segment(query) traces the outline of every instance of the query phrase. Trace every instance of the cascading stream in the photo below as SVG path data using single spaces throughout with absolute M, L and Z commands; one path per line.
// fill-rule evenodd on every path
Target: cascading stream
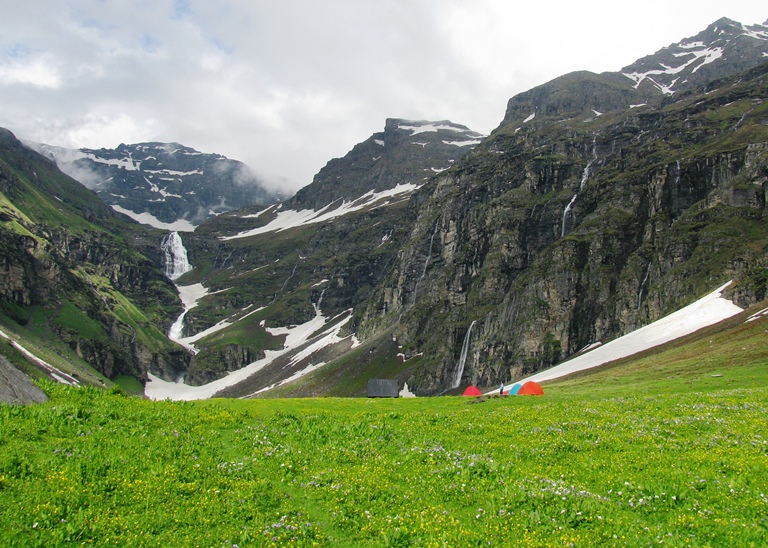
M 180 236 L 177 231 L 172 231 L 162 240 L 161 249 L 163 251 L 165 264 L 165 274 L 170 280 L 174 281 L 187 272 L 193 269 L 192 265 L 189 262 L 186 249 Z M 168 334 L 169 339 L 178 342 L 183 336 L 184 319 L 190 308 L 189 304 L 184 301 L 184 310 L 175 321 L 171 327 Z

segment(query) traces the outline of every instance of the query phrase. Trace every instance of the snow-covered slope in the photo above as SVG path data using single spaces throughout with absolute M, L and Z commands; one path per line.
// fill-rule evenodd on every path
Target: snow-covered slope
M 266 189 L 258 178 L 242 163 L 218 154 L 206 153 L 175 143 L 160 143 L 152 142 L 129 145 L 121 144 L 115 149 L 69 149 L 36 143 L 26 143 L 31 147 L 56 162 L 60 169 L 98 194 L 101 199 L 115 209 L 141 223 L 168 230 L 191 231 L 207 218 L 220 213 L 252 205 L 275 204 L 282 196 Z
M 672 94 L 687 87 L 716 78 L 719 72 L 725 75 L 745 70 L 763 59 L 768 59 L 768 28 L 767 24 L 749 26 L 724 18 L 711 25 L 704 31 L 695 36 L 671 45 L 624 68 L 621 73 L 635 82 L 636 89 L 643 85 L 651 86 L 664 94 Z
M 275 351 L 265 350 L 265 357 L 252 363 L 217 380 L 201 386 L 192 386 L 185 384 L 181 378 L 176 382 L 165 381 L 151 374 L 145 388 L 145 395 L 151 399 L 192 400 L 211 398 L 221 391 L 242 382 L 267 367 L 279 358 L 287 356 L 286 373 L 281 379 L 269 386 L 263 387 L 256 392 L 262 392 L 281 384 L 295 380 L 325 365 L 323 361 L 306 361 L 314 354 L 325 348 L 348 339 L 353 346 L 357 343 L 353 336 L 343 337 L 338 336 L 341 330 L 351 318 L 351 310 L 339 322 L 337 318 L 326 318 L 317 307 L 315 316 L 304 324 L 288 327 L 266 328 L 270 334 L 278 336 L 282 335 L 286 336 L 282 349 Z M 198 337 L 181 341 L 189 347 Z M 214 326 L 206 335 L 216 330 Z
M 554 367 L 517 381 L 521 383 L 532 380 L 538 382 L 559 378 L 575 372 L 586 370 L 616 360 L 621 359 L 679 338 L 742 312 L 741 308 L 721 296 L 728 283 L 697 301 L 655 322 L 617 339 L 596 347 Z
M 241 218 L 270 219 L 266 224 L 228 236 L 222 236 L 220 240 L 229 240 L 248 237 L 269 232 L 278 232 L 292 228 L 330 221 L 334 219 L 366 208 L 387 206 L 394 202 L 408 199 L 417 186 L 413 184 L 402 184 L 390 189 L 379 192 L 370 191 L 357 199 L 349 200 L 339 200 L 317 211 L 310 209 L 295 210 L 291 209 L 284 209 L 283 204 L 272 206 L 255 214 L 242 216 Z

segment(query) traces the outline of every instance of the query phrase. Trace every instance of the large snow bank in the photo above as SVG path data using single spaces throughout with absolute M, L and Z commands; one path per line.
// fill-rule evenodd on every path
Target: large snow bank
M 743 311 L 739 306 L 721 296 L 722 292 L 732 282 L 729 282 L 701 299 L 655 322 L 617 339 L 611 341 L 552 368 L 517 381 L 521 383 L 532 380 L 538 382 L 562 377 L 578 371 L 589 369 L 615 360 L 623 358 L 668 342 L 684 336 L 733 316 Z
M 221 236 L 222 241 L 248 237 L 269 232 L 278 232 L 292 228 L 329 221 L 353 212 L 359 211 L 378 202 L 384 202 L 377 205 L 385 205 L 392 199 L 411 194 L 419 186 L 410 184 L 399 184 L 393 188 L 379 192 L 370 191 L 358 198 L 351 201 L 345 201 L 340 205 L 335 202 L 317 211 L 311 210 L 283 210 L 278 212 L 275 218 L 266 225 L 247 230 L 231 236 Z M 251 217 L 257 217 L 273 208 L 268 208 Z M 281 206 L 271 206 L 277 209 Z

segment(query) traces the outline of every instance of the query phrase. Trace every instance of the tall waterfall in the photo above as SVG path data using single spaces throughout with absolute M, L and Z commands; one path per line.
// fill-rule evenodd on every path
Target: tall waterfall
M 563 211 L 561 231 L 561 237 L 565 236 L 566 230 L 566 222 L 568 214 L 571 213 L 572 206 L 583 189 L 589 177 L 591 168 L 596 158 L 596 136 L 593 137 L 592 158 L 587 163 L 582 173 L 579 189 L 574 195 Z
M 421 275 L 417 280 L 414 287 L 413 296 L 414 304 L 418 293 L 419 286 L 425 275 L 432 256 L 433 242 L 439 228 L 439 220 L 435 222 L 435 226 L 432 234 L 430 240 L 428 252 Z
M 472 329 L 476 322 L 477 321 L 472 321 L 465 336 L 457 369 L 454 378 L 452 388 L 456 388 L 460 385 L 464 370 L 467 356 L 469 348 Z
M 165 275 L 172 280 L 176 279 L 193 268 L 189 263 L 186 249 L 178 232 L 174 231 L 168 234 L 163 240 L 161 244 L 161 248 L 164 254 L 165 268 Z

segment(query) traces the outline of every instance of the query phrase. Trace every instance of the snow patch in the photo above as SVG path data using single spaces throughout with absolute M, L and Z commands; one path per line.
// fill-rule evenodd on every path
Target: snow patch
M 641 352 L 679 338 L 738 314 L 743 310 L 728 299 L 722 298 L 721 294 L 731 282 L 724 285 L 694 303 L 631 333 L 602 345 L 597 348 L 549 369 L 517 381 L 521 384 L 530 380 L 538 382 L 555 379 L 576 372 L 588 369 Z
M 54 366 L 38 357 L 0 329 L 0 337 L 5 338 L 15 348 L 31 360 L 36 363 L 41 367 L 53 378 L 58 382 L 62 384 L 75 385 L 75 386 L 81 384 L 75 378 L 63 372 Z
M 406 381 L 406 384 L 405 382 L 403 388 L 399 393 L 399 397 L 405 398 L 409 398 L 416 397 L 416 395 L 410 391 Z
M 108 159 L 99 157 L 92 153 L 82 153 L 81 158 L 89 159 L 96 163 L 115 166 L 123 168 L 128 171 L 138 171 L 140 168 L 141 162 L 135 162 L 131 157 L 115 159 Z
M 672 88 L 678 80 L 676 79 L 672 84 L 666 85 L 659 83 L 652 76 L 665 75 L 675 75 L 680 73 L 690 66 L 699 61 L 702 61 L 691 72 L 695 72 L 704 65 L 711 63 L 722 57 L 723 53 L 723 48 L 716 47 L 712 48 L 707 48 L 701 41 L 682 45 L 681 48 L 690 50 L 674 54 L 675 57 L 690 57 L 689 60 L 676 67 L 672 67 L 662 64 L 662 69 L 655 69 L 644 72 L 622 73 L 625 77 L 629 78 L 635 82 L 635 89 L 637 89 L 643 81 L 647 79 L 661 91 L 665 94 L 673 94 L 674 90 Z
M 447 145 L 451 145 L 459 147 L 468 146 L 474 146 L 480 144 L 480 140 L 453 141 L 448 141 L 444 140 L 442 142 Z
M 131 211 L 118 205 L 109 206 L 114 210 L 127 216 L 140 223 L 164 230 L 182 232 L 193 232 L 197 226 L 184 219 L 181 219 L 172 223 L 164 223 L 148 212 L 138 213 Z
M 417 126 L 413 125 L 399 125 L 398 128 L 403 130 L 410 131 L 412 136 L 420 133 L 431 132 L 436 132 L 442 130 L 446 130 L 461 133 L 465 133 L 470 132 L 470 130 L 450 125 L 442 124 L 435 124 L 431 123 Z
M 339 206 L 337 201 L 317 211 L 313 210 L 280 210 L 272 221 L 263 226 L 244 231 L 232 236 L 223 236 L 219 238 L 223 241 L 247 237 L 272 232 L 278 232 L 289 229 L 312 224 L 330 221 L 341 216 L 357 211 L 381 202 L 385 205 L 390 203 L 389 199 L 411 194 L 419 186 L 414 184 L 400 184 L 395 187 L 381 192 L 371 191 L 352 201 L 344 201 Z
M 760 318 L 768 315 L 768 308 L 766 308 L 752 315 L 747 319 L 745 323 L 748 322 L 753 321 Z

